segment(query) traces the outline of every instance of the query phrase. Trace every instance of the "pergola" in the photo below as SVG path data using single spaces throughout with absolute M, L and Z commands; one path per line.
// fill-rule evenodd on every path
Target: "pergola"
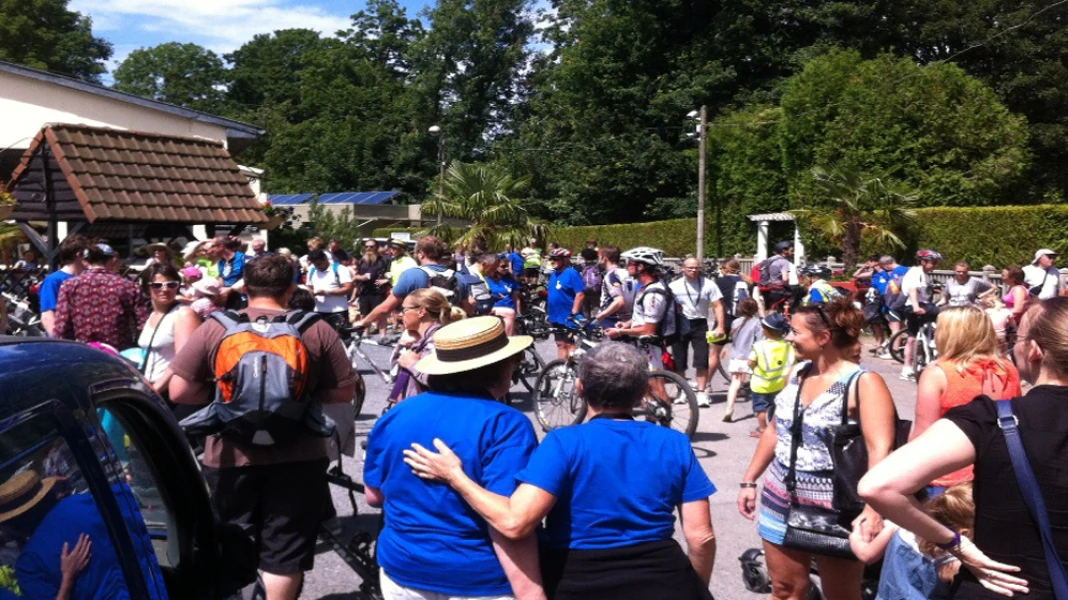
M 191 227 L 204 224 L 210 232 L 217 225 L 230 225 L 239 230 L 248 225 L 262 225 L 268 221 L 249 183 L 222 143 L 205 139 L 180 137 L 71 124 L 49 124 L 38 133 L 9 180 L 8 189 L 17 202 L 11 216 L 38 250 L 53 264 L 61 237 L 60 226 L 66 223 L 66 234 L 81 233 L 98 237 L 161 238 L 192 235 Z M 41 237 L 29 222 L 48 222 L 46 239 Z
M 763 214 L 747 215 L 749 220 L 757 223 L 757 247 L 756 260 L 761 261 L 767 258 L 769 254 L 769 222 L 793 222 L 795 255 L 794 256 L 794 266 L 804 265 L 804 246 L 801 239 L 795 216 L 787 212 L 776 212 Z

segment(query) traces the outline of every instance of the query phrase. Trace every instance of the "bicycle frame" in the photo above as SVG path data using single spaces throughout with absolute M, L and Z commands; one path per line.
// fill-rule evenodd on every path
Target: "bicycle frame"
M 357 357 L 370 366 L 375 373 L 388 385 L 393 383 L 393 379 L 389 373 L 381 369 L 361 348 L 362 340 L 362 335 L 353 332 L 352 338 L 348 344 L 347 349 L 353 368 L 358 370 Z

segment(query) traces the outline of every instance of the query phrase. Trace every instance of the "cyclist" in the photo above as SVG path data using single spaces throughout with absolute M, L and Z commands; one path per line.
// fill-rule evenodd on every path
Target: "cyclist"
M 693 365 L 696 371 L 696 389 L 698 405 L 704 407 L 711 405 L 706 389 L 709 377 L 709 343 L 707 334 L 711 333 L 714 340 L 725 338 L 724 324 L 725 314 L 721 291 L 713 281 L 701 275 L 701 264 L 694 256 L 684 259 L 682 267 L 684 277 L 670 283 L 669 288 L 683 311 L 683 317 L 689 321 L 689 332 L 679 336 L 679 340 L 673 344 L 672 353 L 676 359 L 675 372 L 681 377 L 685 377 L 690 346 L 693 348 Z M 710 309 L 714 311 L 714 327 L 709 327 Z
M 914 381 L 917 379 L 914 367 L 916 348 L 916 337 L 924 324 L 935 321 L 939 311 L 933 300 L 931 281 L 928 276 L 942 260 L 942 255 L 935 250 L 925 249 L 920 251 L 915 255 L 920 265 L 910 268 L 901 280 L 901 293 L 907 298 L 903 309 L 908 335 L 904 353 L 904 364 L 900 377 L 904 380 Z
M 767 311 L 785 311 L 794 294 L 790 284 L 790 274 L 793 269 L 792 260 L 794 253 L 794 243 L 787 241 L 780 241 L 774 247 L 775 256 L 770 257 L 760 264 L 758 286 L 764 298 L 764 305 Z
M 390 285 L 395 286 L 398 284 L 401 275 L 409 269 L 419 267 L 418 263 L 411 257 L 407 255 L 408 246 L 407 241 L 398 239 L 390 239 L 388 243 L 388 247 L 391 252 L 392 256 L 389 266 L 389 271 Z
M 542 251 L 536 247 L 537 241 L 535 238 L 530 238 L 528 245 L 521 250 L 520 253 L 523 259 L 523 270 L 521 274 L 521 279 L 528 283 L 537 283 L 542 265 Z
M 627 260 L 627 271 L 630 276 L 641 284 L 641 291 L 634 301 L 632 321 L 620 323 L 615 327 L 605 330 L 605 334 L 612 339 L 618 339 L 625 336 L 637 338 L 645 336 L 658 337 L 661 321 L 664 321 L 663 334 L 668 335 L 673 333 L 674 325 L 668 317 L 670 293 L 665 282 L 659 277 L 659 270 L 663 263 L 663 251 L 648 247 L 638 247 L 622 253 L 621 257 Z M 662 340 L 641 344 L 653 369 L 664 369 Z
M 550 275 L 548 291 L 548 322 L 558 328 L 554 335 L 559 359 L 565 359 L 575 350 L 573 326 L 569 321 L 582 320 L 582 310 L 585 294 L 585 285 L 580 274 L 570 266 L 571 251 L 563 248 L 557 248 L 551 252 L 549 258 L 553 269 Z
M 872 284 L 882 297 L 885 314 L 890 330 L 890 335 L 887 339 L 886 347 L 882 348 L 876 358 L 885 359 L 893 358 L 889 348 L 889 339 L 901 329 L 904 319 L 901 308 L 895 303 L 900 296 L 901 280 L 907 272 L 908 268 L 897 263 L 893 256 L 885 255 L 878 260 L 882 271 L 873 274 Z
M 600 264 L 604 267 L 604 274 L 602 278 L 600 310 L 593 317 L 606 329 L 614 327 L 621 321 L 630 321 L 638 285 L 629 274 L 628 270 L 620 266 L 621 254 L 619 247 L 611 245 L 606 245 L 599 250 Z
M 337 262 L 331 262 L 324 250 L 314 250 L 308 253 L 309 270 L 307 278 L 307 285 L 314 295 L 316 303 L 315 310 L 344 340 L 348 337 L 347 328 L 349 323 L 347 298 L 352 292 L 354 285 L 350 271 Z
M 820 304 L 834 301 L 842 296 L 828 281 L 832 275 L 832 271 L 829 267 L 819 264 L 807 266 L 803 271 L 803 276 L 808 284 L 807 293 L 801 302 L 804 307 L 813 304 Z

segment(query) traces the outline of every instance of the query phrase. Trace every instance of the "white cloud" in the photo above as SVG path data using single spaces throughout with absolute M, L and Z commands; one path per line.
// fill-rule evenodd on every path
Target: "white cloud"
M 349 14 L 334 14 L 318 6 L 275 0 L 72 0 L 71 9 L 93 17 L 95 32 L 115 42 L 117 51 L 122 47 L 128 55 L 128 46 L 150 46 L 171 41 L 195 42 L 219 53 L 229 52 L 241 46 L 255 35 L 290 28 L 304 28 L 316 30 L 328 35 L 350 26 Z M 138 45 L 128 43 L 132 39 L 147 41 Z M 330 2 L 332 6 L 342 2 Z

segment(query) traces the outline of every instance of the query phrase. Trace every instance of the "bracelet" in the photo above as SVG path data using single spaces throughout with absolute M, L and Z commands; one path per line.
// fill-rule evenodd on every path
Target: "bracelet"
M 758 486 L 758 484 L 754 482 L 741 482 L 739 486 L 743 489 L 756 489 Z
M 957 531 L 953 531 L 953 538 L 950 542 L 944 543 L 935 543 L 935 546 L 945 551 L 950 552 L 960 546 L 961 542 L 961 534 Z

